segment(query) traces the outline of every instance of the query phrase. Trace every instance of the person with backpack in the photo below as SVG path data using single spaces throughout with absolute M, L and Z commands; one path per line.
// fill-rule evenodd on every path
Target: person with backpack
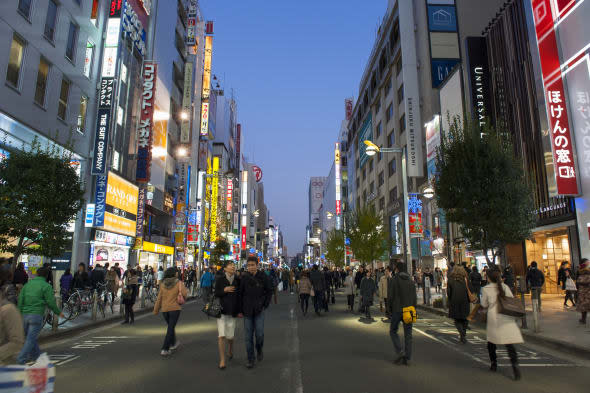
M 47 277 L 51 274 L 50 270 L 44 267 L 40 267 L 37 272 L 37 276 L 24 285 L 19 295 L 18 302 L 18 307 L 22 314 L 24 330 L 26 334 L 25 343 L 17 357 L 17 363 L 22 365 L 30 361 L 35 361 L 41 354 L 37 340 L 44 323 L 44 317 L 47 306 L 57 315 L 63 318 L 63 314 L 56 304 L 53 288 L 47 281 Z
M 235 332 L 236 318 L 239 312 L 239 301 L 237 288 L 239 288 L 239 280 L 235 275 L 235 265 L 233 261 L 228 261 L 225 265 L 223 274 L 217 276 L 214 288 L 215 296 L 219 299 L 221 307 L 221 316 L 217 319 L 218 335 L 218 347 L 220 358 L 219 369 L 223 371 L 226 367 L 226 343 L 228 348 L 228 352 L 227 356 L 228 360 L 233 360 L 233 344 Z
M 175 328 L 180 316 L 181 310 L 186 298 L 188 291 L 181 281 L 178 278 L 177 268 L 171 267 L 165 271 L 153 312 L 155 316 L 161 311 L 167 324 L 167 330 L 160 354 L 163 356 L 168 356 L 180 346 L 180 341 L 176 339 Z
M 265 273 L 258 269 L 258 259 L 254 256 L 248 256 L 246 265 L 247 271 L 241 277 L 238 295 L 238 299 L 239 317 L 244 317 L 244 323 L 245 339 L 247 354 L 247 362 L 246 367 L 249 369 L 253 368 L 255 360 L 259 362 L 263 361 L 264 327 L 265 311 L 270 304 L 274 291 L 273 285 Z M 256 338 L 256 347 L 254 344 L 254 335 Z M 256 349 L 256 359 L 255 356 L 255 347 Z
M 499 270 L 489 270 L 487 277 L 490 283 L 484 287 L 482 293 L 481 306 L 487 309 L 487 322 L 486 329 L 488 345 L 487 346 L 491 363 L 490 370 L 495 373 L 498 367 L 496 350 L 498 345 L 505 345 L 510 359 L 513 371 L 514 379 L 518 380 L 522 377 L 518 365 L 518 356 L 514 344 L 519 344 L 525 342 L 514 318 L 500 313 L 500 306 L 499 308 L 500 297 L 508 297 L 512 299 L 513 295 L 508 286 L 502 282 L 501 274 Z
M 403 318 L 404 310 L 413 307 L 414 311 L 417 304 L 416 286 L 411 277 L 406 271 L 406 265 L 401 262 L 397 262 L 395 266 L 395 274 L 388 286 L 388 300 L 387 305 L 391 316 L 390 335 L 395 350 L 397 354 L 395 364 L 399 364 L 408 365 L 412 355 L 412 323 L 406 323 Z M 403 323 L 404 335 L 404 345 L 403 348 L 398 333 L 399 323 Z

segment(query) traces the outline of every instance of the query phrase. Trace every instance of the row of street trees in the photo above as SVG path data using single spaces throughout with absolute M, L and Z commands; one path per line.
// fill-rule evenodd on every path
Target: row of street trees
M 483 127 L 471 118 L 450 118 L 451 128 L 443 135 L 437 154 L 434 187 L 438 207 L 444 210 L 448 221 L 458 224 L 464 237 L 469 243 L 471 249 L 483 251 L 489 265 L 493 266 L 507 244 L 521 242 L 530 237 L 535 220 L 532 186 L 523 169 L 523 163 L 516 155 L 509 135 L 503 130 L 494 128 L 487 122 Z M 391 249 L 392 244 L 383 216 L 370 207 L 365 206 L 346 215 L 347 231 L 334 230 L 328 233 L 326 244 L 326 260 L 337 266 L 344 265 L 344 237 L 350 238 L 350 246 L 356 258 L 364 264 L 378 260 Z

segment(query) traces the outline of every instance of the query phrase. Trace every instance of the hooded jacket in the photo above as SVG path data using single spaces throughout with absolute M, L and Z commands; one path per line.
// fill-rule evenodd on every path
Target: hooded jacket
M 174 277 L 171 278 L 167 278 L 163 280 L 158 293 L 158 297 L 154 306 L 154 314 L 158 314 L 158 312 L 162 312 L 177 311 L 181 310 L 181 307 L 177 301 L 179 290 L 186 299 L 189 290 L 176 278 Z
M 407 272 L 398 272 L 391 280 L 388 286 L 388 300 L 387 305 L 389 313 L 402 313 L 404 307 L 417 306 L 417 300 L 415 284 Z

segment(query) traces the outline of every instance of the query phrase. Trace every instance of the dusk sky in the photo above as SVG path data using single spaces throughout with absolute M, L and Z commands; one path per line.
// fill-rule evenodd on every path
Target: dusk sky
M 204 0 L 199 2 L 205 18 L 215 22 L 212 70 L 221 80 L 227 96 L 233 90 L 238 106 L 238 122 L 242 123 L 246 159 L 262 168 L 266 203 L 275 222 L 281 225 L 290 257 L 301 251 L 304 242 L 308 213 L 308 185 L 310 176 L 327 176 L 333 160 L 333 150 L 344 115 L 344 98 L 357 95 L 359 82 L 375 39 L 377 27 L 387 8 L 387 0 L 310 0 L 290 1 L 250 0 L 246 1 L 226 0 Z

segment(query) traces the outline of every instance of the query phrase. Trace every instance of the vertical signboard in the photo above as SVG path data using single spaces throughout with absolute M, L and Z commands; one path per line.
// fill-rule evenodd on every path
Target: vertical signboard
M 115 82 L 113 77 L 102 77 L 100 82 L 99 99 L 99 103 L 97 117 L 97 124 L 95 132 L 95 140 L 91 171 L 91 175 L 101 175 L 106 173 L 106 164 L 108 144 L 112 110 L 112 106 L 115 90 Z
M 157 64 L 150 61 L 145 61 L 143 67 L 143 90 L 141 100 L 140 115 L 137 138 L 138 142 L 137 158 L 136 181 L 146 183 L 150 181 L 150 171 L 152 155 L 153 123 L 152 125 L 154 109 L 155 93 L 157 70 Z
M 564 86 L 557 42 L 556 27 L 557 15 L 553 14 L 552 0 L 531 0 L 533 9 L 535 29 L 539 51 L 546 103 L 549 120 L 552 149 L 558 195 L 579 195 L 577 172 L 575 164 L 574 148 Z
M 138 196 L 138 202 L 137 215 L 136 220 L 135 249 L 139 249 L 142 247 L 143 239 L 144 212 L 145 206 L 145 202 L 146 190 L 143 188 L 139 189 Z
M 241 124 L 237 124 L 236 139 L 236 162 L 239 170 L 241 152 Z
M 472 105 L 471 111 L 473 119 L 477 120 L 481 128 L 485 126 L 490 116 L 491 104 L 490 88 L 489 84 L 491 77 L 488 67 L 487 50 L 486 38 L 482 37 L 467 37 L 466 41 L 467 49 L 467 57 Z
M 451 71 L 460 61 L 460 56 L 456 9 L 454 0 L 427 0 L 427 13 L 430 44 L 432 83 L 432 88 L 438 88 L 446 78 Z M 400 15 L 400 25 L 402 20 Z M 403 52 L 405 57 L 405 50 Z
M 336 229 L 341 229 L 340 226 L 341 204 L 341 158 L 340 143 L 336 142 L 335 145 L 335 158 L 334 162 L 335 168 L 335 190 L 336 216 L 337 222 Z
M 196 45 L 196 36 L 197 14 L 197 0 L 189 0 L 188 4 L 187 17 L 187 30 L 186 43 L 188 46 L 192 46 Z
M 409 227 L 410 237 L 423 237 L 422 212 L 422 203 L 416 194 L 410 194 L 408 200 Z
M 417 64 L 415 29 L 413 3 L 409 2 L 399 2 L 399 17 L 401 41 L 401 46 L 403 55 L 402 60 L 402 65 L 406 130 L 407 146 L 407 173 L 409 177 L 424 177 L 423 162 L 423 154 L 422 147 L 423 137 L 422 128 L 423 124 L 421 120 Z
M 213 176 L 212 183 L 211 206 L 211 242 L 217 241 L 217 230 L 218 210 L 219 188 L 219 166 L 220 160 L 218 156 L 213 156 Z
M 96 227 L 103 227 L 106 208 L 107 179 L 107 175 L 100 175 L 96 177 L 95 196 L 95 202 L 94 225 Z
M 242 208 L 241 215 L 242 213 L 241 224 L 241 248 L 243 251 L 246 247 L 247 223 L 247 217 L 248 195 L 248 170 L 242 171 L 241 194 L 241 204 Z
M 193 75 L 193 63 L 188 61 L 185 65 L 184 76 L 184 89 L 182 107 L 182 113 L 183 111 L 181 128 L 180 143 L 186 144 L 190 143 L 190 129 L 190 121 L 192 113 L 192 105 L 191 98 Z
M 233 204 L 233 180 L 228 178 L 227 183 L 226 196 L 227 204 L 226 208 L 227 212 L 231 212 L 233 209 L 232 210 Z
M 352 119 L 353 105 L 353 98 L 349 98 L 345 99 L 345 112 L 346 120 L 349 121 Z

